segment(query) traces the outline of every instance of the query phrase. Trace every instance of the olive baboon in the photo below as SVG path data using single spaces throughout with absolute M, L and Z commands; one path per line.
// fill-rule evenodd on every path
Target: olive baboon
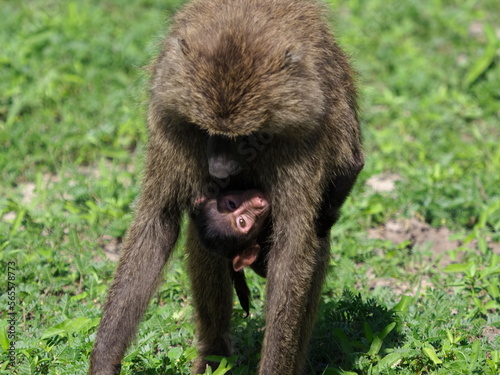
M 350 65 L 329 31 L 323 8 L 313 0 L 194 0 L 177 13 L 159 56 L 151 68 L 152 78 L 148 122 L 149 137 L 145 173 L 134 220 L 130 227 L 104 310 L 91 358 L 90 373 L 104 375 L 119 374 L 121 360 L 134 334 L 178 236 L 182 213 L 193 209 L 197 199 L 215 188 L 223 191 L 256 189 L 265 193 L 271 203 L 265 258 L 257 269 L 267 276 L 266 303 L 266 328 L 258 373 L 269 375 L 301 374 L 302 369 L 328 263 L 330 242 L 329 232 L 363 165 L 360 131 L 357 118 L 356 90 Z M 229 331 L 232 306 L 232 271 L 228 259 L 203 248 L 192 220 L 187 229 L 188 270 L 192 281 L 193 302 L 196 312 L 199 357 L 194 364 L 193 374 L 202 373 L 209 362 L 204 358 L 210 355 L 230 355 Z

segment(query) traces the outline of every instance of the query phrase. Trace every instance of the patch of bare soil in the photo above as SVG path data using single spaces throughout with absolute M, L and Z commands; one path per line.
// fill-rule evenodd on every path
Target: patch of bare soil
M 500 329 L 490 326 L 485 326 L 482 333 L 485 338 L 491 343 L 493 343 L 497 336 L 500 335 Z
M 370 187 L 375 191 L 380 192 L 389 192 L 395 190 L 395 182 L 401 180 L 400 176 L 396 174 L 384 173 L 385 174 L 373 175 L 366 181 L 366 185 Z
M 442 256 L 442 260 L 439 265 L 446 266 L 452 262 L 447 255 L 448 251 L 452 250 L 464 245 L 460 240 L 451 240 L 450 237 L 453 233 L 447 227 L 434 228 L 429 225 L 414 218 L 405 220 L 393 220 L 389 221 L 383 226 L 369 230 L 369 238 L 388 240 L 396 244 L 399 244 L 405 241 L 410 241 L 409 247 L 428 245 L 435 257 Z M 500 244 L 491 242 L 488 242 L 488 246 L 495 252 L 500 254 Z M 464 246 L 472 249 L 476 249 L 476 243 L 473 241 Z
M 452 262 L 447 255 L 448 251 L 455 249 L 464 244 L 457 240 L 449 240 L 452 233 L 447 227 L 434 228 L 423 222 L 414 218 L 407 220 L 392 220 L 380 227 L 369 230 L 369 238 L 387 240 L 397 244 L 407 241 L 410 242 L 409 248 L 416 246 L 429 245 L 434 255 L 434 258 L 441 257 L 440 265 L 446 266 Z M 366 185 L 374 191 L 379 192 L 391 192 L 395 190 L 397 181 L 401 180 L 401 176 L 393 173 L 381 173 L 383 174 L 373 175 L 366 181 Z M 500 244 L 488 241 L 488 245 L 495 253 L 500 254 Z M 482 32 L 482 25 L 474 25 L 474 32 L 471 28 L 471 34 Z M 475 249 L 477 243 L 471 242 L 466 245 L 468 248 Z
M 119 257 L 119 252 L 121 247 L 122 241 L 109 235 L 105 235 L 101 237 L 100 237 L 98 241 L 106 256 L 109 260 L 114 261 L 118 261 Z
M 417 245 L 430 245 L 430 248 L 434 254 L 439 255 L 447 252 L 460 246 L 460 242 L 456 240 L 450 240 L 451 231 L 447 227 L 433 228 L 429 225 L 414 218 L 406 220 L 393 220 L 389 221 L 384 225 L 377 228 L 373 228 L 369 230 L 369 238 L 387 240 L 397 244 L 407 241 L 411 242 L 409 246 L 412 248 Z
M 450 239 L 453 233 L 447 227 L 434 228 L 429 225 L 414 218 L 403 220 L 393 220 L 389 221 L 384 225 L 377 228 L 370 229 L 368 234 L 369 238 L 387 240 L 397 244 L 408 241 L 409 243 L 408 248 L 420 247 L 427 246 L 431 251 L 432 255 L 428 262 L 438 260 L 437 266 L 441 269 L 454 262 L 459 262 L 461 258 L 453 260 L 450 257 L 448 252 L 462 246 L 475 250 L 477 249 L 477 243 L 473 241 L 465 245 L 461 241 Z M 378 278 L 374 275 L 370 279 L 370 288 L 383 287 L 390 287 L 395 293 L 402 294 L 409 294 L 414 295 L 418 288 L 434 287 L 429 280 L 423 278 L 420 285 L 412 288 L 411 284 L 397 279 L 385 278 Z M 488 246 L 496 253 L 500 254 L 500 244 L 488 241 Z

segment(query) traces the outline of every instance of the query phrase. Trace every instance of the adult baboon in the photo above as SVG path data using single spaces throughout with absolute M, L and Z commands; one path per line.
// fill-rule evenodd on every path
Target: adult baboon
M 152 67 L 151 95 L 148 118 L 149 140 L 144 178 L 134 220 L 129 230 L 99 328 L 91 358 L 90 373 L 102 375 L 119 374 L 122 357 L 133 336 L 178 236 L 182 213 L 193 208 L 197 199 L 215 186 L 227 191 L 257 189 L 265 193 L 271 203 L 269 246 L 264 264 L 267 275 L 266 308 L 266 328 L 258 373 L 269 375 L 301 374 L 329 257 L 329 230 L 338 217 L 338 212 L 363 165 L 360 134 L 356 111 L 356 92 L 349 63 L 331 35 L 321 6 L 312 0 L 195 0 L 183 8 L 174 19 L 161 53 Z M 191 221 L 187 230 L 188 269 L 192 280 L 193 303 L 196 309 L 199 356 L 192 373 L 202 373 L 208 363 L 205 358 L 210 355 L 230 355 L 229 331 L 232 306 L 232 276 L 229 260 L 203 248 Z

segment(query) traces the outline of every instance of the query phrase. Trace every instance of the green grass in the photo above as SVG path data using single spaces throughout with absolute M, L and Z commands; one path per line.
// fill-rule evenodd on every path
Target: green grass
M 500 241 L 500 60 L 499 1 L 493 0 L 456 2 L 448 0 L 394 2 L 380 1 L 330 1 L 339 42 L 349 53 L 358 72 L 367 164 L 333 232 L 331 268 L 323 293 L 320 312 L 306 368 L 309 374 L 500 374 L 500 258 L 497 245 Z M 0 1 L 0 168 L 2 181 L 0 200 L 0 261 L 3 269 L 0 324 L 0 373 L 37 374 L 85 374 L 101 311 L 116 263 L 107 259 L 102 248 L 123 237 L 132 217 L 133 203 L 139 188 L 145 139 L 145 112 L 147 76 L 143 68 L 155 56 L 169 16 L 182 1 L 133 0 L 79 1 Z M 190 361 L 195 356 L 189 283 L 183 265 L 182 238 L 159 291 L 155 294 L 133 345 L 124 360 L 123 374 L 189 374 Z M 251 317 L 244 320 L 238 304 L 234 314 L 235 358 L 227 360 L 234 374 L 253 374 L 258 360 L 263 324 L 264 280 L 247 271 L 253 298 Z M 435 254 L 430 244 L 397 243 L 368 237 L 368 229 L 411 218 L 452 230 L 455 247 Z M 400 177 L 392 191 L 377 191 L 366 184 L 370 176 L 393 173 Z M 9 302 L 15 302 L 15 338 L 7 335 Z M 9 363 L 9 345 L 15 345 L 16 364 Z M 15 287 L 10 301 L 7 291 L 9 276 Z

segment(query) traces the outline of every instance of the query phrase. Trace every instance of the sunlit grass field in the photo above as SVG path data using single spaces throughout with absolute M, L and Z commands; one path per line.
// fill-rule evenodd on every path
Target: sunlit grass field
M 306 367 L 306 374 L 500 374 L 500 3 L 496 0 L 434 1 L 331 1 L 333 31 L 357 70 L 367 164 L 332 233 L 332 257 Z M 148 75 L 145 66 L 154 58 L 171 14 L 184 2 L 172 0 L 67 0 L 0 0 L 0 245 L 1 251 L 0 374 L 85 374 L 103 304 L 116 266 L 115 258 L 131 219 L 142 176 Z M 196 356 L 189 284 L 183 262 L 184 237 L 165 271 L 165 280 L 152 300 L 137 337 L 124 359 L 122 374 L 190 374 L 190 361 Z M 251 315 L 246 319 L 236 299 L 233 324 L 234 357 L 225 361 L 216 374 L 255 374 L 264 327 L 265 281 L 249 271 L 247 275 L 252 293 Z

